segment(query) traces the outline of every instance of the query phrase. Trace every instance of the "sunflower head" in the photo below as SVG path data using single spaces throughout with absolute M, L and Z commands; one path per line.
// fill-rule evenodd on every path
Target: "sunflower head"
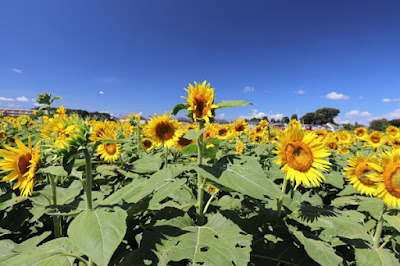
M 5 131 L 4 130 L 0 130 L 0 140 L 6 140 L 7 139 L 7 135 Z
M 18 148 L 11 147 L 5 144 L 4 143 L 4 147 L 8 150 L 0 150 L 0 155 L 6 160 L 0 161 L 0 170 L 11 171 L 9 174 L 3 177 L 3 181 L 11 182 L 17 179 L 17 183 L 14 185 L 13 189 L 19 188 L 23 196 L 26 197 L 32 194 L 35 178 L 35 171 L 36 171 L 40 156 L 39 152 L 40 140 L 32 150 L 32 143 L 29 135 L 28 147 L 25 146 L 22 141 L 17 138 L 14 138 Z
M 395 137 L 399 136 L 400 132 L 398 128 L 394 126 L 390 126 L 388 127 L 387 127 L 386 131 L 387 135 L 391 138 L 397 138 Z
M 27 125 L 28 125 L 29 121 L 30 123 L 30 118 L 26 115 L 22 115 L 18 117 L 17 120 L 18 124 L 22 126 Z
M 233 128 L 235 132 L 240 134 L 246 131 L 248 126 L 248 124 L 242 119 L 238 119 L 233 122 Z
M 188 93 L 188 98 L 184 97 L 182 98 L 186 99 L 189 106 L 188 109 L 190 111 L 190 115 L 192 116 L 194 121 L 200 120 L 204 120 L 208 125 L 210 117 L 214 117 L 213 110 L 219 106 L 214 105 L 214 88 L 210 88 L 210 84 L 205 81 L 202 83 L 198 83 L 194 82 L 196 86 L 189 84 L 188 89 L 184 88 Z
M 235 154 L 243 154 L 243 142 L 240 140 L 239 139 L 236 145 L 236 150 Z
M 146 135 L 152 137 L 156 144 L 159 146 L 162 144 L 166 147 L 172 147 L 179 139 L 181 129 L 180 123 L 176 120 L 171 119 L 171 115 L 168 116 L 166 111 L 163 116 L 155 115 L 154 117 L 150 118 L 150 122 L 146 126 L 144 130 Z
M 279 135 L 279 141 L 275 143 L 277 150 L 273 152 L 278 155 L 278 159 L 274 163 L 282 165 L 282 172 L 286 174 L 286 178 L 296 182 L 296 186 L 303 184 L 307 186 L 313 185 L 318 187 L 324 178 L 322 174 L 317 169 L 325 170 L 329 169 L 330 163 L 322 159 L 330 155 L 326 148 L 324 143 L 319 142 L 315 137 L 313 132 L 303 132 L 300 127 L 296 125 L 290 128 Z
M 315 134 L 317 139 L 321 142 L 325 141 L 328 135 L 326 130 L 324 129 L 316 129 L 318 130 L 314 131 Z
M 361 139 L 365 140 L 364 139 L 368 136 L 368 130 L 364 127 L 360 127 L 354 130 L 354 135 L 355 133 L 356 138 Z
M 149 151 L 154 148 L 154 141 L 152 139 L 148 138 L 144 138 L 141 140 L 141 144 L 144 150 Z
M 98 155 L 103 160 L 106 162 L 110 163 L 114 162 L 118 159 L 121 152 L 120 144 L 116 143 L 102 143 L 98 145 L 96 150 Z
M 185 147 L 195 142 L 196 141 L 195 139 L 191 140 L 189 140 L 184 137 L 188 130 L 183 130 L 179 135 L 178 139 L 175 143 L 175 145 L 176 149 L 180 150 Z
M 341 131 L 337 133 L 337 136 L 340 143 L 348 144 L 351 143 L 352 139 L 351 141 L 351 134 L 349 132 L 345 131 Z

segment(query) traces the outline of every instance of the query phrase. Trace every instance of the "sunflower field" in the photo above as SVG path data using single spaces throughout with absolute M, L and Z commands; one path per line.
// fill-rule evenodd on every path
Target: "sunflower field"
M 90 120 L 67 114 L 62 106 L 52 113 L 49 105 L 59 99 L 44 93 L 38 96 L 38 102 L 44 104 L 33 116 L 1 117 L 0 138 L 1 142 L 0 157 L 1 182 L 0 187 L 0 265 L 269 265 L 400 265 L 400 130 L 390 126 L 385 132 L 369 131 L 365 128 L 358 128 L 354 131 L 328 132 L 324 130 L 304 131 L 300 122 L 292 120 L 286 130 L 274 130 L 265 119 L 253 128 L 240 118 L 231 124 L 220 125 L 213 122 L 220 109 L 249 105 L 244 101 L 214 101 L 214 89 L 205 82 L 190 84 L 182 100 L 169 112 L 151 117 L 149 122 L 142 124 L 139 115 L 132 113 L 127 121 L 119 122 Z M 193 122 L 184 125 L 172 118 L 179 113 L 187 115 Z

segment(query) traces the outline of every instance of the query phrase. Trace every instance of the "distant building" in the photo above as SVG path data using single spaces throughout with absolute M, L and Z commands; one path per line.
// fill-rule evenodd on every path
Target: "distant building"
M 271 124 L 271 129 L 280 130 L 284 130 L 288 128 L 288 125 L 286 124 L 273 124 L 272 126 Z
M 3 117 L 7 116 L 14 117 L 18 117 L 22 115 L 26 115 L 30 117 L 34 115 L 33 114 L 34 110 L 15 109 L 14 109 L 0 109 L 0 111 Z
M 117 120 L 120 122 L 124 122 L 129 121 L 130 117 L 129 119 L 129 116 L 124 116 L 122 117 L 121 117 Z M 140 124 L 146 124 L 148 121 L 149 120 L 141 116 L 140 117 Z
M 228 124 L 230 123 L 226 120 L 220 119 L 215 119 L 215 123 L 219 124 L 217 125 L 223 125 Z
M 183 126 L 188 124 L 191 123 L 191 120 L 187 118 L 181 117 L 176 119 L 178 120 L 177 121 L 181 123 L 182 126 L 183 124 Z

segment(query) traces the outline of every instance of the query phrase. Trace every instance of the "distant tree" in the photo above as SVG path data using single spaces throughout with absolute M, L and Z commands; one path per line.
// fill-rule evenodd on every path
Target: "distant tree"
M 344 130 L 349 130 L 350 131 L 355 129 L 356 127 L 353 125 L 349 123 L 345 123 L 347 124 L 342 124 Z
M 391 125 L 387 119 L 375 119 L 377 120 L 372 120 L 370 123 L 369 129 L 371 130 L 384 131 L 385 131 L 387 127 Z
M 291 120 L 298 120 L 298 115 L 297 114 L 293 114 L 291 117 Z
M 285 124 L 289 123 L 289 117 L 286 116 L 282 118 L 282 123 L 287 123 Z
M 270 121 L 269 120 L 267 116 L 265 116 L 261 118 L 263 119 L 262 120 Z
M 276 121 L 273 117 L 271 120 L 271 123 L 276 123 Z
M 324 108 L 316 110 L 315 115 L 315 123 L 318 124 L 334 123 L 334 119 L 340 112 L 340 110 L 333 108 Z
M 389 123 L 394 126 L 399 127 L 400 127 L 400 119 L 392 119 L 394 120 L 390 120 Z
M 313 112 L 309 113 L 308 113 L 301 117 L 301 120 L 303 124 L 315 124 L 315 113 L 311 113 Z
M 354 127 L 357 128 L 361 127 L 365 127 L 365 125 L 361 124 L 360 124 L 357 122 L 355 122 Z

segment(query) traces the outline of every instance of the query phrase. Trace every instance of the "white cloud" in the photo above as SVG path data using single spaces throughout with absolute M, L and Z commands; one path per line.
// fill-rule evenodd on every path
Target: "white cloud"
M 99 91 L 99 94 L 103 95 L 104 93 L 104 91 Z
M 379 116 L 374 117 L 369 120 L 382 119 L 384 118 L 389 120 L 396 119 L 400 119 L 400 109 L 397 109 L 389 113 Z
M 43 106 L 45 104 L 40 104 L 36 102 L 32 105 L 37 106 Z
M 10 108 L 15 108 L 20 106 L 13 104 L 12 104 L 10 104 L 6 105 Z
M 222 114 L 219 114 L 215 117 L 219 119 L 224 119 L 225 115 L 224 113 L 220 113 Z
M 305 93 L 303 90 L 299 90 L 295 91 L 296 94 L 301 95 Z
M 29 102 L 29 99 L 24 96 L 20 96 L 22 97 L 17 97 L 16 100 L 22 102 Z
M 23 73 L 23 70 L 14 68 L 12 68 L 12 72 L 13 71 L 20 74 Z
M 248 87 L 245 87 L 242 91 L 242 92 L 247 93 L 254 92 L 254 87 L 246 86 Z
M 384 102 L 393 102 L 400 101 L 400 98 L 395 98 L 391 99 L 387 98 L 385 98 L 381 101 Z
M 350 97 L 343 94 L 341 93 L 331 92 L 325 96 L 326 99 L 337 100 L 348 100 Z
M 0 101 L 13 101 L 15 100 L 11 98 L 1 97 L 0 97 Z
M 283 118 L 283 114 L 269 114 L 259 111 L 256 109 L 251 109 L 252 113 L 248 115 L 243 115 L 238 118 L 244 119 L 248 119 L 255 118 L 261 119 L 264 117 L 268 117 L 269 120 L 273 119 L 277 120 L 281 120 Z
M 353 110 L 351 111 L 346 113 L 345 116 L 345 117 L 350 118 L 364 117 L 368 117 L 372 116 L 372 114 L 366 111 L 362 112 L 358 110 Z

